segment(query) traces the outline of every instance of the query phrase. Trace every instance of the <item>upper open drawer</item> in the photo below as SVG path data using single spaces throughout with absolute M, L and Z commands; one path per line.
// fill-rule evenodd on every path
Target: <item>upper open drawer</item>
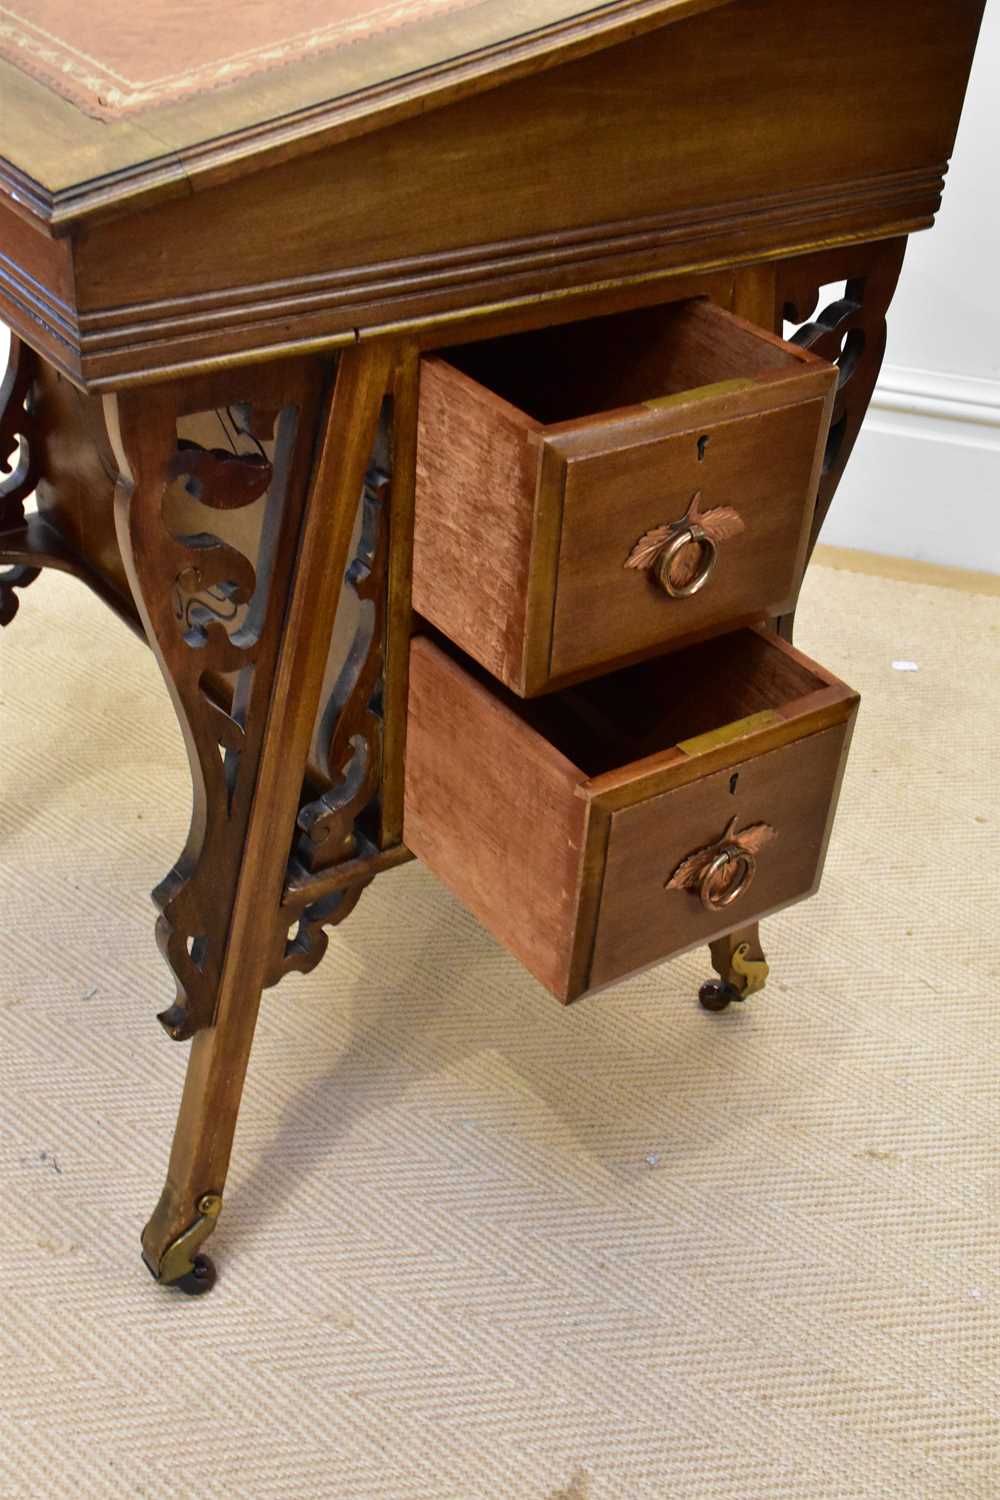
M 482 342 L 424 359 L 421 374 L 413 595 L 415 608 L 511 689 L 528 697 L 708 634 L 792 608 L 800 581 L 836 381 L 833 366 L 703 300 L 692 300 Z

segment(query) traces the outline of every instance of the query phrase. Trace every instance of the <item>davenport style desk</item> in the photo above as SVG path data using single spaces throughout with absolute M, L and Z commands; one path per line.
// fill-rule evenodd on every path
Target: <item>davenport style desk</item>
M 141 1239 L 156 1279 L 198 1293 L 215 1279 L 201 1246 L 217 1223 L 260 996 L 291 970 L 310 970 L 375 875 L 415 854 L 561 1002 L 707 942 L 716 974 L 701 998 L 713 1010 L 760 989 L 767 973 L 757 919 L 812 893 L 819 879 L 858 701 L 851 689 L 791 646 L 791 622 L 805 563 L 858 434 L 885 349 L 886 318 L 910 232 L 929 227 L 941 200 L 984 0 L 617 0 L 582 11 L 573 0 L 307 0 L 301 6 L 151 3 L 140 11 L 121 0 L 15 0 L 0 20 L 0 315 L 15 335 L 0 399 L 0 621 L 31 630 L 31 583 L 46 566 L 74 573 L 151 645 L 186 739 L 195 795 L 188 843 L 156 891 L 157 937 L 177 990 L 159 1018 L 170 1037 L 192 1046 L 165 1188 Z

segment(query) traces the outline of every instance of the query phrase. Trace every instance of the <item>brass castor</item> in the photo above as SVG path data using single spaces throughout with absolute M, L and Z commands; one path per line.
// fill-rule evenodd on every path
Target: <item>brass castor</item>
M 197 1216 L 192 1224 L 166 1248 L 157 1261 L 146 1250 L 144 1231 L 143 1259 L 154 1278 L 160 1285 L 176 1288 L 187 1296 L 200 1296 L 211 1290 L 217 1280 L 213 1261 L 199 1248 L 215 1227 L 222 1205 L 221 1194 L 207 1193 L 201 1195 L 196 1204 Z
M 699 1000 L 702 1007 L 711 1012 L 724 1012 L 733 1002 L 741 1002 L 746 997 L 733 985 L 717 979 L 704 982 L 699 989 Z
M 177 1289 L 188 1296 L 201 1296 L 210 1291 L 216 1282 L 217 1274 L 213 1261 L 207 1255 L 199 1254 L 193 1258 L 192 1269 L 168 1285 Z
M 725 1011 L 734 1001 L 744 1001 L 764 987 L 768 973 L 768 965 L 764 959 L 755 928 L 747 929 L 710 944 L 712 961 L 719 978 L 706 981 L 699 990 L 699 1000 L 704 1009 L 715 1012 Z M 746 931 L 751 934 L 750 939 L 745 936 Z

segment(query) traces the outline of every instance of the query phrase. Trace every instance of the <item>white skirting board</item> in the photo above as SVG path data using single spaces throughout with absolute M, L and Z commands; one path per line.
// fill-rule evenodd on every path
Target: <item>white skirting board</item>
M 1000 381 L 885 366 L 866 422 L 822 533 L 823 543 L 1000 574 Z

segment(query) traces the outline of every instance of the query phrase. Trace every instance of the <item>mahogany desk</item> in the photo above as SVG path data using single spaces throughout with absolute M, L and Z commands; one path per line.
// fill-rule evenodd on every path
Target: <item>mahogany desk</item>
M 856 439 L 883 356 L 887 313 L 910 232 L 930 226 L 940 204 L 984 0 L 620 0 L 581 12 L 570 0 L 405 0 L 390 12 L 364 0 L 290 7 L 146 7 L 140 36 L 125 1 L 20 0 L 0 29 L 0 314 L 16 334 L 0 404 L 0 620 L 9 625 L 39 568 L 62 568 L 92 587 L 155 651 L 188 745 L 195 799 L 188 844 L 155 893 L 158 942 L 177 984 L 161 1023 L 192 1048 L 166 1185 L 142 1238 L 145 1261 L 160 1282 L 205 1291 L 215 1274 L 199 1248 L 216 1225 L 261 992 L 292 969 L 309 970 L 377 872 L 419 855 L 563 1002 L 706 941 L 719 978 L 701 992 L 709 1009 L 749 995 L 767 975 L 756 920 L 816 889 L 857 703 L 852 691 L 789 645 L 803 566 Z

